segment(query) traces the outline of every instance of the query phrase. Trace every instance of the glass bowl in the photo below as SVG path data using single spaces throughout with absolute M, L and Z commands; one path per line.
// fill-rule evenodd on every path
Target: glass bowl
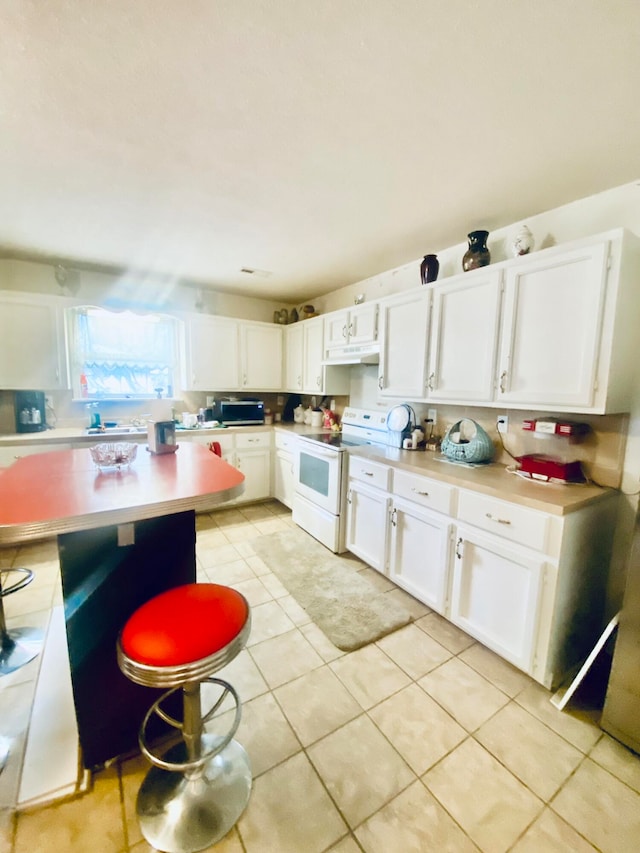
M 90 452 L 92 459 L 100 470 L 114 468 L 118 469 L 128 466 L 136 458 L 138 446 L 136 443 L 128 442 L 114 442 L 112 443 L 101 443 L 90 448 Z

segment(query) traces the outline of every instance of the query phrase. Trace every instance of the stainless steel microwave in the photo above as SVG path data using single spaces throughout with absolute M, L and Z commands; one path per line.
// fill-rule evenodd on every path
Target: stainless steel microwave
M 253 425 L 259 425 L 264 424 L 264 404 L 262 401 L 250 400 L 221 400 L 216 402 L 214 418 L 221 423 L 228 426 Z

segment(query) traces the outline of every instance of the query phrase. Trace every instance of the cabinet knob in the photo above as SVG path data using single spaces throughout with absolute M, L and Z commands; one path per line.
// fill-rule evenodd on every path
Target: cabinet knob
M 349 489 L 347 495 L 347 501 L 350 505 L 352 502 L 352 494 L 351 489 Z
M 393 526 L 397 526 L 397 509 L 394 507 L 391 512 L 391 515 L 390 519 L 391 523 Z
M 412 488 L 412 491 L 417 494 L 421 496 L 428 497 L 429 493 L 426 491 L 421 491 L 415 488 Z
M 462 545 L 463 541 L 462 537 L 459 537 L 456 543 L 455 549 L 455 553 L 457 558 L 461 560 L 462 556 L 460 552 L 460 546 Z
M 372 477 L 374 476 L 374 473 L 369 471 L 362 471 L 362 472 L 365 476 Z
M 383 375 L 380 375 L 378 381 L 378 386 L 380 390 L 382 390 L 384 385 L 384 379 Z
M 507 371 L 503 371 L 500 376 L 499 387 L 500 392 L 504 393 L 506 389 L 506 385 Z
M 485 513 L 486 518 L 497 523 L 505 525 L 511 525 L 511 520 L 505 519 L 499 517 L 495 517 L 490 513 Z
M 434 387 L 435 373 L 433 372 L 429 375 L 427 383 L 428 389 L 432 391 L 434 390 Z
M 346 324 L 345 324 L 342 329 L 342 335 L 345 340 L 347 337 L 347 328 Z

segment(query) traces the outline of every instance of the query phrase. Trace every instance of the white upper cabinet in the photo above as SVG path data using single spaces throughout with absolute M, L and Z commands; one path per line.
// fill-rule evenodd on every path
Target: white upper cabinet
M 2 292 L 0 298 L 0 388 L 23 390 L 59 390 L 67 387 L 63 323 L 63 311 L 60 300 L 50 297 Z
M 241 322 L 240 327 L 241 355 L 241 388 L 248 390 L 267 390 L 278 391 L 282 390 L 283 378 L 283 334 L 282 327 L 276 324 Z
M 323 318 L 314 318 L 303 321 L 303 388 L 303 392 L 313 394 L 323 392 L 324 384 L 323 351 Z
M 303 389 L 304 347 L 304 334 L 303 323 L 299 322 L 285 326 L 285 391 L 301 393 Z
M 186 390 L 205 391 L 240 390 L 240 341 L 238 321 L 231 318 L 208 316 L 190 317 L 187 327 L 187 353 Z
M 549 250 L 505 267 L 505 292 L 498 368 L 496 401 L 501 406 L 542 408 L 546 410 L 602 413 L 628 410 L 635 372 L 637 328 L 640 317 L 640 298 L 637 280 L 640 268 L 637 238 L 620 230 L 565 248 Z
M 485 268 L 470 278 L 465 275 L 434 285 L 428 375 L 428 400 L 457 403 L 490 403 L 494 395 L 500 313 L 502 272 Z
M 380 355 L 378 379 L 379 395 L 383 397 L 397 397 L 412 401 L 426 400 L 427 391 L 427 352 L 429 333 L 430 301 L 430 288 L 419 288 L 380 301 L 379 316 L 380 346 Z
M 186 389 L 195 391 L 282 390 L 282 328 L 274 324 L 246 322 L 231 318 L 212 316 L 195 316 L 188 320 Z
M 361 304 L 353 308 L 333 312 L 324 316 L 324 346 L 328 353 L 333 349 L 343 347 L 347 345 L 363 345 L 372 344 L 377 341 L 378 331 L 377 325 L 378 317 L 378 304 L 374 302 Z

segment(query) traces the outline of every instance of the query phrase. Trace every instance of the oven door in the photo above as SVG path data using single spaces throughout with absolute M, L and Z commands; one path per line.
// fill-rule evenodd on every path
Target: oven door
M 334 515 L 339 515 L 341 510 L 343 453 L 337 450 L 329 449 L 320 444 L 300 438 L 297 445 L 298 450 L 296 458 L 295 474 L 296 480 L 296 492 L 317 506 Z

